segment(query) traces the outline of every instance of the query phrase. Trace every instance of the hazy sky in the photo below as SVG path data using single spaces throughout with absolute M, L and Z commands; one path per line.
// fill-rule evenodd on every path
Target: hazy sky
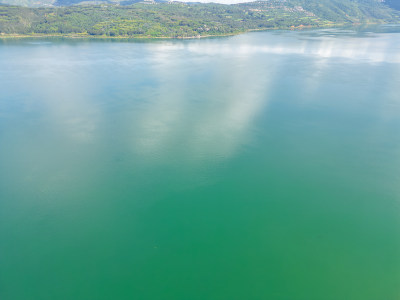
M 257 0 L 186 0 L 181 2 L 195 2 L 210 3 L 214 3 L 231 4 L 240 3 L 256 1 Z

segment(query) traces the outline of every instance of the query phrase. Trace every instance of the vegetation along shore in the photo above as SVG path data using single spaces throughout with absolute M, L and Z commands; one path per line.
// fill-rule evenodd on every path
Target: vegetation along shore
M 323 27 L 362 24 L 381 23 L 400 23 L 400 12 L 384 3 L 378 0 L 271 0 L 229 5 L 221 4 L 166 2 L 131 3 L 117 2 L 111 3 L 85 2 L 73 5 L 59 6 L 60 2 L 36 7 L 5 4 L 0 5 L 0 37 L 44 37 L 49 36 L 119 38 L 186 38 L 231 35 L 249 31 L 272 29 L 284 29 L 310 27 Z

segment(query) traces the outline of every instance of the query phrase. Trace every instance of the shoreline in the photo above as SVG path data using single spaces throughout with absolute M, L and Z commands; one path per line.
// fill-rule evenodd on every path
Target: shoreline
M 183 37 L 159 36 L 160 37 L 144 36 L 124 36 L 90 35 L 86 33 L 74 34 L 0 34 L 0 40 L 14 39 L 41 38 L 55 38 L 78 39 L 93 39 L 122 40 L 130 40 L 128 39 L 136 40 L 134 39 L 141 40 L 164 39 L 184 40 L 189 39 L 199 39 L 217 37 L 224 37 L 235 36 L 247 33 L 260 31 L 264 31 L 287 30 L 287 31 L 294 30 L 322 29 L 331 28 L 337 27 L 337 28 L 349 26 L 349 27 L 353 27 L 365 25 L 383 25 L 396 24 L 400 25 L 400 23 L 336 23 L 322 26 L 301 25 L 297 26 L 269 28 L 262 28 L 250 29 L 243 31 L 232 33 L 209 35 L 202 35 Z

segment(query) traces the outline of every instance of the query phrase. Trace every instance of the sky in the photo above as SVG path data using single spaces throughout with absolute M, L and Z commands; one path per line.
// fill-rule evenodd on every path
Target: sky
M 216 3 L 227 4 L 231 4 L 242 3 L 256 1 L 254 0 L 183 0 L 185 1 L 181 0 L 179 1 L 186 2 L 194 2 L 211 3 Z

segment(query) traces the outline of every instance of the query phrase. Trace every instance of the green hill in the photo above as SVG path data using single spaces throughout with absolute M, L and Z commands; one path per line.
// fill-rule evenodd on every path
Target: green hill
M 62 7 L 41 7 L 35 8 L 4 5 L 0 7 L 0 35 L 4 36 L 13 35 L 58 35 L 120 37 L 189 37 L 234 34 L 251 30 L 302 27 L 321 27 L 351 24 L 386 23 L 400 23 L 399 12 L 390 8 L 379 1 L 369 0 L 271 0 L 232 5 L 210 4 L 161 3 L 148 4 L 140 3 L 129 5 L 110 4 L 70 6 Z

